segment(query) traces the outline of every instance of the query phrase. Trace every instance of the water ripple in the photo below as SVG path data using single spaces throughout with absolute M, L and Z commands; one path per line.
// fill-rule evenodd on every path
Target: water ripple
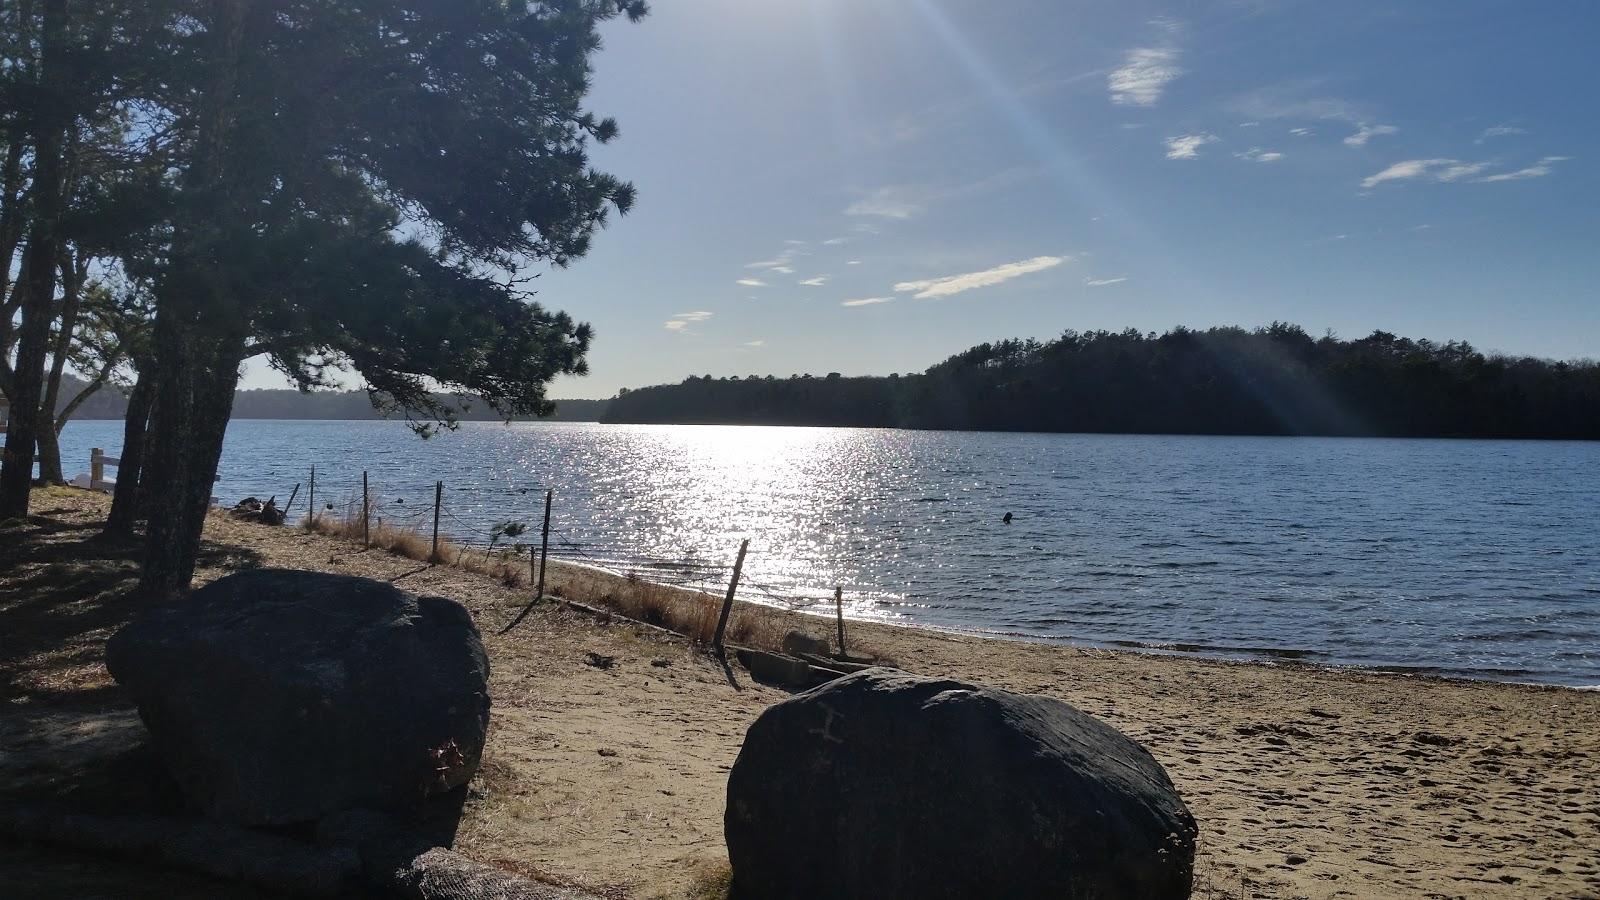
M 316 464 L 319 500 L 341 505 L 359 496 L 362 469 L 369 469 L 379 514 L 408 522 L 431 507 L 434 480 L 445 481 L 445 527 L 456 539 L 485 541 L 494 523 L 521 519 L 536 533 L 545 488 L 554 488 L 554 555 L 718 588 L 724 584 L 740 539 L 751 538 L 748 599 L 830 611 L 833 586 L 843 586 L 851 616 L 1004 636 L 1215 656 L 1287 659 L 1580 685 L 1600 683 L 1600 574 L 1600 445 L 1579 443 L 994 434 L 836 429 L 473 423 L 424 443 L 396 422 L 239 422 L 230 427 L 217 492 L 223 499 L 286 494 Z M 69 469 L 96 445 L 115 453 L 121 423 L 72 422 L 62 437 Z

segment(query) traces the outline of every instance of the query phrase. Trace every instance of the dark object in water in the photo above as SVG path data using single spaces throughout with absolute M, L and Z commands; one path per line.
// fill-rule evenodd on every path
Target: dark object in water
M 1013 514 L 1010 512 L 1006 512 L 1003 518 L 1003 523 L 1008 525 L 1012 523 L 1013 519 Z

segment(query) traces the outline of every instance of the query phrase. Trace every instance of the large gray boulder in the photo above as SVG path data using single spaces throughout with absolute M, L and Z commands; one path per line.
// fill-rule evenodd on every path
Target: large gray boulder
M 782 898 L 1183 898 L 1190 894 L 1197 825 L 1162 768 L 1144 748 L 1119 732 L 1059 700 L 874 667 L 806 692 L 767 709 L 751 727 L 730 775 L 724 827 L 736 894 L 742 900 Z
M 363 808 L 407 812 L 465 785 L 480 763 L 489 717 L 488 662 L 477 630 L 463 606 L 447 598 L 414 596 L 385 583 L 360 578 L 299 571 L 260 569 L 230 575 L 179 599 L 144 612 L 111 638 L 106 657 L 111 674 L 132 694 L 159 754 L 188 797 L 209 816 L 243 825 L 279 825 L 312 821 L 336 811 Z

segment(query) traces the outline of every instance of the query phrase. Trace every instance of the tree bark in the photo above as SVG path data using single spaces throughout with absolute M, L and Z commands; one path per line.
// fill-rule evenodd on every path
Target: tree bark
M 63 296 L 59 309 L 59 320 L 51 353 L 50 366 L 39 407 L 36 445 L 41 482 L 47 484 L 65 484 L 58 438 L 64 420 L 57 417 L 60 395 L 60 388 L 67 358 L 70 353 L 73 332 L 77 327 L 81 303 L 82 274 L 69 254 L 62 264 L 61 284 Z
M 28 278 L 16 288 L 25 292 L 21 304 L 21 325 L 18 331 L 10 406 L 11 418 L 0 463 L 0 520 L 27 516 L 36 446 L 41 426 L 53 425 L 53 418 L 41 420 L 41 405 L 58 261 L 62 244 L 59 229 L 62 208 L 63 160 L 66 127 L 58 101 L 36 123 L 33 196 L 34 218 L 22 263 Z M 41 93 L 50 92 L 65 82 L 61 57 L 65 40 L 65 0 L 52 0 L 43 5 Z
M 211 5 L 207 22 L 210 80 L 198 105 L 196 145 L 183 180 L 195 203 L 175 233 L 169 269 L 156 284 L 157 310 L 153 331 L 153 373 L 158 400 L 151 419 L 149 444 L 141 472 L 142 492 L 148 507 L 145 556 L 140 581 L 141 591 L 160 596 L 187 591 L 196 565 L 202 531 L 250 326 L 223 276 L 228 263 L 222 227 L 231 214 L 228 160 L 234 123 L 235 90 L 246 37 L 246 17 L 251 8 L 244 0 L 219 0 Z
M 157 388 L 160 398 L 152 417 L 149 444 L 141 469 L 142 494 L 148 505 L 147 538 L 140 588 L 151 595 L 172 595 L 188 589 L 197 560 L 201 537 L 243 357 L 244 337 L 213 339 L 208 347 L 201 328 L 162 321 L 172 318 L 163 311 L 156 320 Z
M 124 433 L 112 505 L 104 530 L 109 535 L 127 536 L 132 534 L 140 508 L 141 475 L 147 426 L 155 399 L 154 380 L 146 374 L 147 364 L 140 366 L 139 373 L 129 397 L 124 426 Z
M 10 265 L 20 244 L 23 231 L 22 199 L 23 171 L 21 167 L 24 145 L 22 137 L 14 134 L 8 144 L 4 163 L 0 165 L 0 258 L 6 265 L 0 265 L 0 308 L 0 371 L 8 376 L 0 387 L 9 395 L 9 367 L 5 358 L 10 351 L 12 322 L 16 312 L 16 298 L 11 279 Z
M 36 453 L 39 470 L 38 483 L 49 485 L 60 485 L 66 483 L 63 472 L 58 434 L 52 422 L 36 429 Z

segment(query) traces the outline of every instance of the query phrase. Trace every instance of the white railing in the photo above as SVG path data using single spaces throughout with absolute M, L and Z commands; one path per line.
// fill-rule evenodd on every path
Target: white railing
M 74 478 L 72 484 L 81 488 L 110 492 L 115 489 L 115 480 L 106 481 L 105 474 L 106 466 L 116 467 L 120 465 L 120 458 L 107 456 L 101 448 L 91 448 L 90 465 L 90 471 L 87 475 L 81 474 Z

